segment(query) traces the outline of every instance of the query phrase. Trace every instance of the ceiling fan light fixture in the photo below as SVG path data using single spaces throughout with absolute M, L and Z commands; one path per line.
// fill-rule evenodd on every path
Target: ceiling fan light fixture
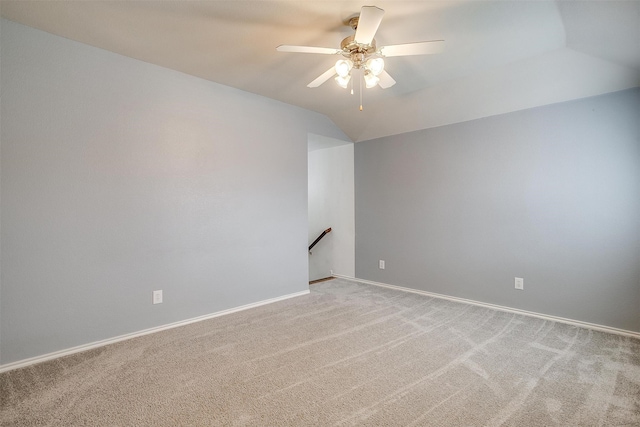
M 337 61 L 335 66 L 335 70 L 339 77 L 345 78 L 350 75 L 349 74 L 353 65 L 353 64 L 350 60 L 346 60 L 342 59 Z
M 364 77 L 366 88 L 371 88 L 376 86 L 380 80 L 379 78 L 370 71 L 366 71 L 368 72 L 365 72 Z
M 345 89 L 347 89 L 349 81 L 350 81 L 351 77 L 348 73 L 345 77 L 341 76 L 340 75 L 335 78 L 335 80 L 339 86 Z
M 383 58 L 379 57 L 375 57 L 377 58 L 372 58 L 368 60 L 366 64 L 366 68 L 375 76 L 377 76 L 383 72 L 384 68 L 384 62 Z
M 376 33 L 384 15 L 384 10 L 375 6 L 362 6 L 359 15 L 349 20 L 349 25 L 356 33 L 348 36 L 341 41 L 339 49 L 322 47 L 287 45 L 280 45 L 275 49 L 280 52 L 309 53 L 331 55 L 341 55 L 343 59 L 338 60 L 333 66 L 306 86 L 310 88 L 317 88 L 333 77 L 338 85 L 354 93 L 354 82 L 358 84 L 360 99 L 360 110 L 362 111 L 363 80 L 368 89 L 379 85 L 382 90 L 394 86 L 396 82 L 385 69 L 384 58 L 391 57 L 436 54 L 442 51 L 444 40 L 434 40 L 382 46 L 378 48 L 375 38 Z

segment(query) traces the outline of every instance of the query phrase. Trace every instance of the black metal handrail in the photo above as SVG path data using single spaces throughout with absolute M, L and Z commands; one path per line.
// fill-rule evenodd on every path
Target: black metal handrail
M 309 252 L 311 252 L 311 249 L 327 234 L 332 231 L 331 227 L 325 230 L 319 235 L 309 247 Z

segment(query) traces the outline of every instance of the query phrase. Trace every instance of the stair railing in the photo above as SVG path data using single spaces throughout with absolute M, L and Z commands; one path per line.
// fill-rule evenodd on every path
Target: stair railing
M 329 227 L 320 234 L 309 247 L 308 249 L 310 254 L 311 254 L 311 249 L 327 234 L 333 230 L 331 229 L 333 228 Z

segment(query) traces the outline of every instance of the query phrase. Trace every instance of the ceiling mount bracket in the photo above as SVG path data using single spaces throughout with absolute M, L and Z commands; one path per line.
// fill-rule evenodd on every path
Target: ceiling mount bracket
M 359 16 L 358 16 L 351 18 L 348 23 L 349 26 L 354 30 L 356 30 L 359 22 Z

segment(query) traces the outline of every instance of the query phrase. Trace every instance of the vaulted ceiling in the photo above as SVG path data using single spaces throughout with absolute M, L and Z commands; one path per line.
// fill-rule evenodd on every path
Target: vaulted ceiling
M 330 117 L 354 142 L 462 121 L 640 86 L 640 1 L 378 1 L 366 3 L 347 1 L 55 1 L 1 0 L 0 11 L 5 18 L 83 43 L 325 114 Z M 378 87 L 363 90 L 364 111 L 359 111 L 359 98 L 331 81 L 311 90 L 306 85 L 330 67 L 339 57 L 328 55 L 284 53 L 274 50 L 280 43 L 338 48 L 342 39 L 354 32 L 346 23 L 365 5 L 376 5 L 386 11 L 376 37 L 379 46 L 437 39 L 445 39 L 445 51 L 437 55 L 386 58 L 386 69 L 398 83 L 387 90 Z

